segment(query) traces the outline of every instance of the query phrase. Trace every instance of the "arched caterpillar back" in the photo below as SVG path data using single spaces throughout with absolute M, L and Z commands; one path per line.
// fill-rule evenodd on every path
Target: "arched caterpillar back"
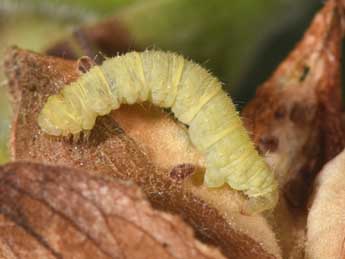
M 108 114 L 111 110 L 116 109 L 122 104 L 131 104 L 148 101 L 160 107 L 170 108 L 178 120 L 188 125 L 188 130 L 191 141 L 197 149 L 206 155 L 206 165 L 205 182 L 208 187 L 219 187 L 226 183 L 233 189 L 243 191 L 250 199 L 250 211 L 261 211 L 274 207 L 278 197 L 277 184 L 269 167 L 259 155 L 252 144 L 246 132 L 231 100 L 222 89 L 219 81 L 200 66 L 176 54 L 157 51 L 146 51 L 141 53 L 133 52 L 106 60 L 101 66 L 95 66 L 76 81 L 64 87 L 58 95 L 50 96 L 39 116 L 38 122 L 42 130 L 50 135 L 65 136 L 72 134 L 77 134 L 84 130 L 90 130 L 94 125 L 96 116 Z

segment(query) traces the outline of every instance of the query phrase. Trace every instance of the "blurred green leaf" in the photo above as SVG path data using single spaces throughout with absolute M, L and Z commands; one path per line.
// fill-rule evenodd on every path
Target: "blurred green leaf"
M 40 51 L 58 39 L 64 38 L 77 25 L 107 16 L 115 15 L 127 28 L 134 39 L 135 44 L 144 48 L 151 48 L 176 51 L 204 65 L 223 81 L 238 103 L 237 97 L 246 100 L 251 94 L 255 86 L 268 75 L 273 68 L 288 51 L 299 37 L 314 11 L 310 6 L 317 6 L 318 1 L 308 0 L 304 1 L 294 0 L 214 0 L 210 1 L 190 0 L 44 0 L 0 0 L 0 31 L 2 35 L 0 39 L 0 62 L 7 46 L 14 44 L 23 48 Z M 8 137 L 10 112 L 8 102 L 3 89 L 1 89 L 0 111 L 0 160 L 7 157 L 6 141 Z M 0 82 L 4 82 L 4 76 L 0 69 Z M 277 44 L 272 44 L 272 40 L 276 41 L 278 31 L 279 38 Z M 290 33 L 284 38 L 287 27 Z M 303 19 L 303 26 L 298 22 Z M 2 7 L 7 12 L 1 12 Z M 267 39 L 271 42 L 267 46 Z
M 0 0 L 0 5 L 2 2 L 2 6 L 6 8 L 11 8 L 24 9 L 33 11 L 38 12 L 42 12 L 52 10 L 56 10 L 61 9 L 66 12 L 66 16 L 69 16 L 68 12 L 72 12 L 76 13 L 77 11 L 82 14 L 84 12 L 89 14 L 91 13 L 96 14 L 100 16 L 109 15 L 115 10 L 121 7 L 132 4 L 139 1 L 139 0 L 82 0 Z
M 285 1 L 269 0 L 234 0 L 230 1 L 222 0 L 207 1 L 191 0 L 150 0 L 138 2 L 116 13 L 125 23 L 134 37 L 135 41 L 147 47 L 176 51 L 194 59 L 203 64 L 218 76 L 222 80 L 227 83 L 228 90 L 235 94 L 239 91 L 233 87 L 238 81 L 248 65 L 255 56 L 257 47 L 269 33 L 290 17 L 304 9 L 309 4 L 294 0 Z

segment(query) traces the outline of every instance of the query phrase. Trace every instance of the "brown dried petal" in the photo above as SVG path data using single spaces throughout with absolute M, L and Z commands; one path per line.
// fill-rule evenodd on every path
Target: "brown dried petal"
M 281 258 L 279 248 L 273 232 L 263 216 L 259 215 L 249 217 L 241 213 L 241 209 L 244 203 L 244 198 L 241 194 L 226 187 L 219 189 L 207 189 L 200 181 L 203 165 L 203 158 L 191 145 L 185 130 L 182 126 L 177 124 L 170 116 L 158 109 L 147 105 L 125 106 L 107 116 L 99 118 L 88 139 L 81 138 L 77 141 L 53 138 L 42 133 L 37 124 L 37 116 L 44 102 L 49 95 L 54 94 L 65 84 L 80 76 L 77 63 L 39 55 L 13 48 L 8 54 L 6 66 L 7 74 L 10 79 L 12 92 L 21 97 L 17 105 L 17 111 L 13 122 L 11 144 L 13 159 L 36 161 L 53 164 L 61 164 L 73 167 L 83 168 L 93 172 L 115 176 L 121 179 L 131 179 L 141 186 L 152 203 L 159 208 L 178 213 L 196 229 L 202 238 L 220 246 L 227 256 L 238 258 Z M 192 176 L 187 171 L 179 174 L 187 176 L 181 181 L 177 181 L 169 173 L 179 164 L 190 164 L 196 166 Z
M 224 258 L 217 250 L 207 247 L 194 239 L 192 230 L 181 220 L 176 216 L 153 210 L 138 188 L 131 184 L 118 182 L 110 178 L 103 178 L 92 176 L 86 172 L 62 167 L 55 167 L 23 162 L 17 162 L 0 168 L 0 254 L 6 259 L 11 257 L 5 255 L 11 253 L 20 258 L 158 258 Z

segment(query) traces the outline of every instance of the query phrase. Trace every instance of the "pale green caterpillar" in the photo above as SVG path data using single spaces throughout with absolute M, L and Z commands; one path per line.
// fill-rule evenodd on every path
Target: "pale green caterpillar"
M 185 59 L 181 56 L 175 54 L 158 51 L 146 51 L 144 52 L 132 52 L 106 60 L 101 66 L 95 66 L 76 81 L 64 87 L 58 95 L 50 96 L 39 116 L 38 122 L 42 130 L 50 135 L 65 136 L 72 134 L 78 134 L 84 130 L 89 130 L 93 128 L 97 116 L 108 114 L 111 110 L 116 109 L 122 104 L 132 104 L 148 101 L 160 107 L 170 108 L 178 120 L 189 126 L 188 131 L 191 141 L 198 150 L 206 155 L 206 171 L 204 180 L 206 185 L 213 188 L 222 186 L 225 182 L 233 189 L 243 191 L 250 199 L 250 210 L 255 212 L 273 208 L 277 201 L 278 195 L 277 184 L 273 174 L 268 166 L 256 151 L 246 132 L 231 100 L 223 90 L 219 81 L 199 65 Z

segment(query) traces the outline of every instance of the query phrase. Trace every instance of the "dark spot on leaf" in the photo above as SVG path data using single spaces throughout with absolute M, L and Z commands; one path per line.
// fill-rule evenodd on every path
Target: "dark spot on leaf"
M 170 172 L 170 178 L 176 181 L 181 181 L 188 177 L 189 176 L 194 173 L 195 169 L 195 166 L 191 164 L 182 164 L 175 166 Z
M 301 82 L 303 82 L 305 80 L 308 75 L 310 71 L 310 67 L 306 65 L 303 67 L 303 70 L 299 80 Z
M 77 64 L 78 71 L 83 72 L 81 73 L 86 73 L 96 64 L 91 58 L 87 56 L 83 56 L 78 59 Z
M 278 107 L 274 113 L 274 114 L 275 119 L 278 119 L 279 120 L 284 118 L 286 114 L 286 107 L 283 105 L 282 105 Z
M 259 144 L 261 151 L 266 152 L 264 151 L 268 151 L 273 152 L 277 150 L 279 144 L 279 140 L 276 137 L 272 136 L 262 136 L 259 140 Z

